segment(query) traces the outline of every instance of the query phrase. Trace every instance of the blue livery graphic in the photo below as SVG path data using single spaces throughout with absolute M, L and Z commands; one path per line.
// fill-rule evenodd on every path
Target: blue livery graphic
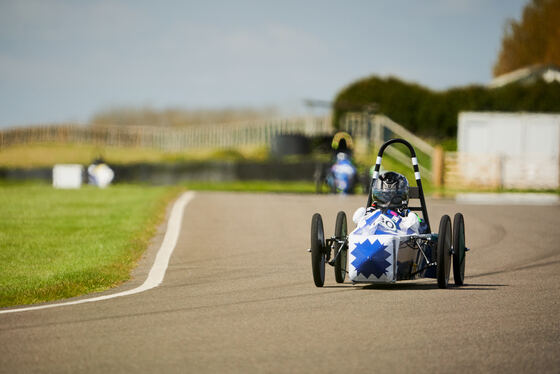
M 391 256 L 390 252 L 386 251 L 387 247 L 377 240 L 373 243 L 366 239 L 363 243 L 359 243 L 351 253 L 355 258 L 352 264 L 356 269 L 358 273 L 368 278 L 373 274 L 378 278 L 386 274 L 386 269 L 392 265 L 386 259 Z

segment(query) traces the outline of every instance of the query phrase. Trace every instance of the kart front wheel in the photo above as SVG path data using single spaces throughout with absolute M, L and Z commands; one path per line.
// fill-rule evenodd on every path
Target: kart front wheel
M 347 258 L 347 252 L 348 248 L 346 242 L 341 250 L 340 254 L 336 259 L 334 265 L 335 278 L 337 283 L 343 283 L 345 279 L 346 274 Z M 345 212 L 341 211 L 337 215 L 335 229 L 335 235 L 336 239 L 341 240 L 345 240 L 347 236 L 347 221 Z M 336 243 L 335 246 L 335 250 L 338 250 L 340 244 Z M 336 252 L 334 254 L 336 257 Z
M 321 287 L 324 285 L 326 256 L 324 235 L 322 219 L 320 213 L 315 213 L 312 218 L 311 233 L 311 244 L 312 270 L 314 282 L 317 287 Z
M 462 213 L 457 213 L 454 217 L 453 226 L 453 268 L 454 282 L 456 286 L 461 286 L 464 284 L 465 262 L 466 257 L 465 244 L 465 236 L 464 219 Z
M 451 256 L 451 244 L 452 240 L 451 221 L 449 215 L 444 215 L 440 221 L 437 248 L 437 280 L 439 288 L 447 288 L 450 274 Z

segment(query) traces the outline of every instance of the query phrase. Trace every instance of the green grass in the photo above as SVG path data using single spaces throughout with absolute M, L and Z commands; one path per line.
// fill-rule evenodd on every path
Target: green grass
M 158 223 L 163 220 L 166 206 L 178 192 L 179 188 L 117 185 L 102 189 L 86 186 L 77 190 L 57 190 L 46 184 L 30 183 L 1 183 L 0 188 L 0 205 L 3 211 L 0 220 L 0 307 L 50 301 L 104 290 L 117 285 L 128 279 L 133 268 L 154 234 Z
M 181 185 L 190 190 L 213 191 L 253 192 L 262 193 L 268 192 L 273 193 L 315 193 L 315 184 L 311 182 L 293 182 L 271 181 L 233 181 L 229 182 L 186 182 Z
M 49 144 L 32 144 L 12 146 L 0 149 L 0 167 L 7 168 L 23 168 L 50 167 L 58 163 L 76 163 L 86 165 L 90 164 L 95 158 L 101 156 L 110 164 L 126 164 L 144 162 L 150 163 L 171 162 L 182 162 L 208 160 L 224 160 L 233 161 L 249 159 L 254 160 L 265 160 L 268 156 L 268 151 L 265 147 L 251 146 L 241 147 L 237 149 L 212 149 L 186 150 L 182 152 L 165 152 L 160 150 L 147 148 L 98 146 L 81 144 L 65 144 L 51 143 Z

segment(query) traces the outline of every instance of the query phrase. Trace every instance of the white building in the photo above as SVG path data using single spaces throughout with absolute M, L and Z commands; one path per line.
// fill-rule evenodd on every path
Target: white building
M 560 187 L 560 114 L 510 113 L 464 112 L 459 114 L 458 127 L 458 168 L 464 183 L 483 186 L 528 189 L 556 189 Z

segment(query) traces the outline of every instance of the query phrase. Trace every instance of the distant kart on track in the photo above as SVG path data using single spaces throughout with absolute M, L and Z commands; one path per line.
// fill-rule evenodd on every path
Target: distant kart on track
M 356 167 L 349 156 L 346 153 L 340 152 L 336 155 L 336 160 L 332 165 L 325 168 L 321 165 L 317 167 L 314 175 L 314 179 L 316 187 L 316 192 L 320 194 L 326 192 L 342 194 L 353 194 L 356 188 L 359 184 L 359 175 Z
M 463 214 L 455 213 L 452 226 L 450 217 L 446 214 L 441 218 L 438 232 L 432 234 L 415 150 L 410 143 L 402 139 L 391 139 L 381 146 L 377 158 L 373 175 L 369 189 L 367 205 L 358 209 L 354 214 L 353 220 L 357 226 L 352 232 L 348 233 L 346 214 L 341 210 L 337 215 L 334 236 L 325 239 L 321 214 L 313 214 L 311 226 L 311 253 L 312 271 L 314 282 L 317 287 L 323 287 L 325 280 L 325 264 L 333 265 L 337 284 L 344 282 L 347 273 L 352 283 L 394 283 L 400 280 L 408 280 L 422 278 L 436 278 L 439 288 L 448 288 L 451 266 L 453 262 L 453 274 L 455 286 L 461 286 L 464 282 L 466 253 L 468 249 L 465 245 L 465 228 Z M 406 182 L 406 199 L 398 209 L 392 209 L 377 204 L 372 195 L 377 185 L 383 182 L 379 172 L 383 154 L 386 148 L 395 143 L 404 144 L 409 149 L 417 187 L 408 187 L 408 181 L 403 177 Z M 421 205 L 412 207 L 408 206 L 408 199 L 418 199 Z M 394 203 L 394 199 L 388 201 L 387 206 Z M 415 211 L 421 212 L 422 218 L 416 215 Z

